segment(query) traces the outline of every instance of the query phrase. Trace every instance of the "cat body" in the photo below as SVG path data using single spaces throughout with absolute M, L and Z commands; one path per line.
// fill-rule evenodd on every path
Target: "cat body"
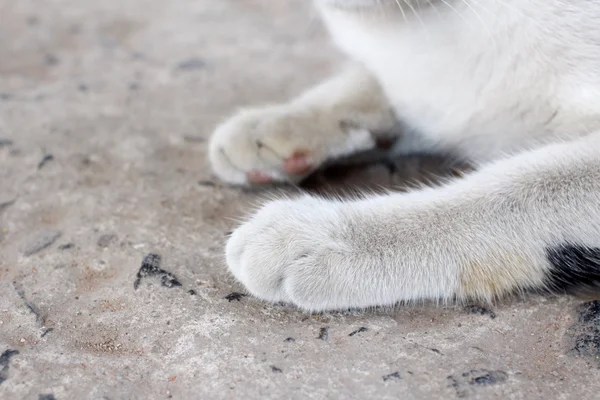
M 521 289 L 544 289 L 560 291 L 594 290 L 600 279 L 600 196 L 600 23 L 600 1 L 580 0 L 403 0 L 314 0 L 335 42 L 348 56 L 352 64 L 346 71 L 284 104 L 244 110 L 217 128 L 210 142 L 210 159 L 215 173 L 225 181 L 236 184 L 298 180 L 331 158 L 374 147 L 377 133 L 392 130 L 399 119 L 406 128 L 397 143 L 396 153 L 447 151 L 479 166 L 477 171 L 442 186 L 346 201 L 304 197 L 271 201 L 234 232 L 227 245 L 226 256 L 230 271 L 255 295 L 268 301 L 285 301 L 313 311 L 394 304 L 399 301 L 467 299 L 490 300 Z
M 510 0 L 494 1 L 471 2 L 452 1 L 451 8 L 440 1 L 406 8 L 403 16 L 394 0 L 383 9 L 350 11 L 331 7 L 331 2 L 317 2 L 334 40 L 340 48 L 367 68 L 381 84 L 385 95 L 399 118 L 426 138 L 431 144 L 444 150 L 451 150 L 470 160 L 489 161 L 517 151 L 533 148 L 553 140 L 569 139 L 600 128 L 598 105 L 600 100 L 600 29 L 593 19 L 600 14 L 600 1 L 548 1 L 544 7 L 537 1 Z

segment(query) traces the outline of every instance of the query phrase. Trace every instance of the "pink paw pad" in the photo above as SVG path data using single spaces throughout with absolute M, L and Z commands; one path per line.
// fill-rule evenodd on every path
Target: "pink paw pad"
M 308 173 L 314 169 L 313 163 L 309 156 L 309 152 L 299 152 L 294 153 L 291 157 L 284 160 L 283 165 L 283 170 L 290 175 L 300 176 Z M 272 183 L 274 180 L 273 176 L 267 172 L 259 171 L 251 171 L 247 173 L 247 177 L 250 182 L 257 184 L 265 184 Z
M 283 165 L 285 172 L 291 175 L 303 175 L 309 172 L 314 169 L 313 163 L 309 156 L 309 152 L 296 152 L 289 158 L 285 160 Z
M 247 177 L 250 182 L 258 184 L 263 184 L 270 183 L 274 180 L 273 179 L 269 174 L 263 172 L 257 171 L 251 171 L 247 173 Z

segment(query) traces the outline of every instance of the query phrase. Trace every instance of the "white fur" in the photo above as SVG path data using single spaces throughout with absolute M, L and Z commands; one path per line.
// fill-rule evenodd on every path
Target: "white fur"
M 403 300 L 479 297 L 485 300 L 521 288 L 543 286 L 548 265 L 545 249 L 567 243 L 600 246 L 600 166 L 600 0 L 406 0 L 401 10 L 394 0 L 315 0 L 335 41 L 358 66 L 287 104 L 244 112 L 217 129 L 211 141 L 211 161 L 218 176 L 232 183 L 247 183 L 246 172 L 258 169 L 280 180 L 289 179 L 278 165 L 297 148 L 310 151 L 317 165 L 332 156 L 373 146 L 364 133 L 352 136 L 340 130 L 340 120 L 350 120 L 362 130 L 374 132 L 391 126 L 389 106 L 398 118 L 422 135 L 421 144 L 432 150 L 450 150 L 469 160 L 486 165 L 466 178 L 438 188 L 344 202 L 307 197 L 271 202 L 234 233 L 227 246 L 227 262 L 234 275 L 256 296 L 273 301 L 286 300 L 310 311 L 391 304 Z M 256 138 L 270 144 L 277 155 L 265 161 L 255 147 Z

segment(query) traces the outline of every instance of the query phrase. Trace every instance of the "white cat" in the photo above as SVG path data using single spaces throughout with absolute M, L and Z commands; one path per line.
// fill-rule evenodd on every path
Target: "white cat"
M 477 171 L 439 187 L 345 201 L 327 200 L 308 196 L 271 201 L 232 234 L 225 251 L 229 268 L 253 295 L 266 300 L 289 302 L 310 311 L 395 304 L 399 301 L 471 299 L 490 300 L 517 290 L 546 289 L 562 292 L 594 289 L 600 282 L 600 0 L 314 0 L 336 43 L 353 61 L 351 69 L 285 104 L 243 111 L 217 129 L 210 142 L 210 159 L 216 175 L 234 185 L 300 179 L 329 158 L 374 147 L 373 134 L 391 129 L 396 117 L 422 136 L 397 152 L 448 150 L 480 166 Z

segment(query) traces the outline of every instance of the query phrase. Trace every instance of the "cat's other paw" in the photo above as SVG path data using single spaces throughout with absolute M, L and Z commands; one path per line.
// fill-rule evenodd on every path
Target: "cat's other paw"
M 296 200 L 280 200 L 268 203 L 246 223 L 234 231 L 227 245 L 226 252 L 228 266 L 233 275 L 256 297 L 273 302 L 288 302 L 310 311 L 345 308 L 356 304 L 366 293 L 361 291 L 366 282 L 358 282 L 354 280 L 363 274 L 356 274 L 354 270 L 363 267 L 354 257 L 353 244 L 347 240 L 349 226 L 344 227 L 344 216 L 340 204 L 306 196 Z
M 372 148 L 375 144 L 370 132 L 342 118 L 337 118 L 327 113 L 287 105 L 258 109 L 244 110 L 218 127 L 212 135 L 209 146 L 209 157 L 212 168 L 216 175 L 225 182 L 242 185 L 276 182 L 298 182 L 330 158 Z
M 474 263 L 470 254 L 475 245 L 470 236 L 461 233 L 461 225 L 453 225 L 455 205 L 445 211 L 439 201 L 424 205 L 422 196 L 398 194 L 370 197 L 353 201 L 331 200 L 316 197 L 304 196 L 294 200 L 277 200 L 268 203 L 233 233 L 226 247 L 227 263 L 232 274 L 255 296 L 268 301 L 292 303 L 307 311 L 319 311 L 392 305 L 400 301 L 410 301 L 426 299 L 451 299 L 463 292 L 462 285 L 464 275 Z M 468 245 L 461 245 L 460 237 L 469 237 Z M 475 269 L 475 278 L 480 279 L 481 271 Z

